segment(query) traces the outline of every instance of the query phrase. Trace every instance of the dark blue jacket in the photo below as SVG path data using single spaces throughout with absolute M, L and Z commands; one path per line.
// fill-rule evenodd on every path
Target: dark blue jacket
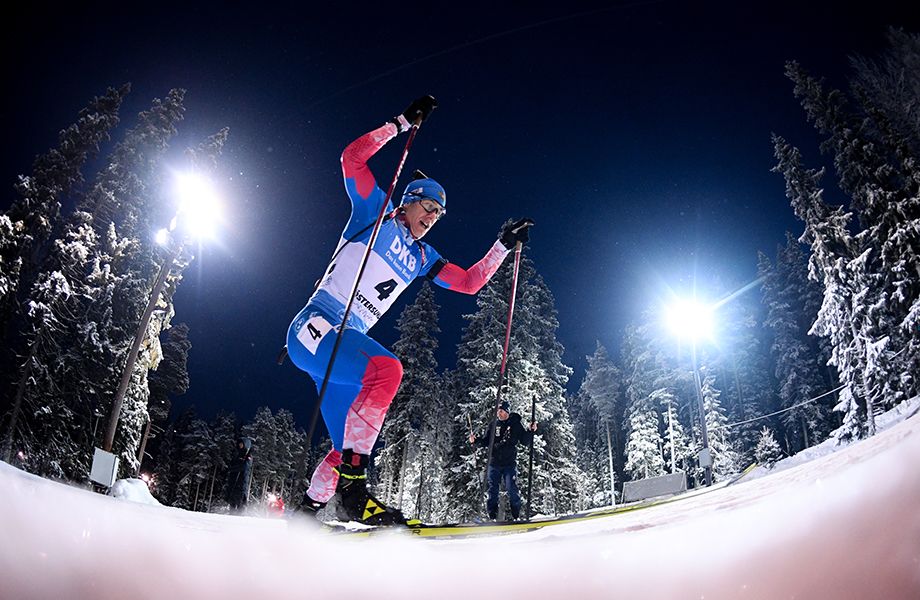
M 524 428 L 521 422 L 521 416 L 517 413 L 511 413 L 506 421 L 496 420 L 497 430 L 493 447 L 491 465 L 498 467 L 514 466 L 516 462 L 516 447 L 517 443 L 527 444 L 531 442 L 534 433 Z M 488 447 L 489 441 L 489 430 L 484 435 L 478 436 L 475 443 L 483 447 Z
M 226 498 L 231 507 L 237 508 L 247 504 L 247 494 L 251 478 L 252 462 L 251 452 L 252 446 L 252 441 L 249 437 L 238 438 L 236 445 L 237 453 L 228 466 L 228 481 Z M 241 442 L 245 445 L 242 449 L 238 448 Z

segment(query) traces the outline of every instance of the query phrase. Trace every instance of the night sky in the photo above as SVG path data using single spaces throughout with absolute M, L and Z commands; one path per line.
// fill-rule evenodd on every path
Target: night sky
M 784 196 L 783 177 L 772 173 L 771 131 L 801 146 L 810 165 L 820 165 L 817 139 L 782 72 L 790 58 L 839 87 L 848 71 L 848 55 L 878 53 L 888 25 L 920 30 L 907 14 L 907 2 L 865 2 L 845 11 L 839 1 L 801 9 L 796 3 L 568 2 L 541 8 L 505 9 L 494 3 L 472 8 L 426 6 L 411 14 L 402 6 L 286 8 L 169 7 L 159 3 L 133 14 L 93 5 L 69 14 L 48 8 L 6 18 L 2 162 L 3 207 L 9 206 L 16 175 L 28 172 L 34 156 L 56 145 L 57 135 L 92 97 L 127 81 L 133 89 L 123 106 L 119 139 L 135 114 L 174 87 L 186 88 L 186 116 L 166 164 L 182 167 L 181 150 L 226 125 L 231 128 L 218 183 L 226 206 L 219 240 L 201 248 L 176 297 L 177 319 L 191 326 L 190 391 L 174 402 L 174 411 L 192 404 L 207 418 L 222 408 L 248 419 L 259 405 L 291 409 L 304 427 L 315 392 L 309 377 L 291 365 L 274 365 L 290 320 L 305 303 L 330 256 L 349 212 L 338 159 L 346 143 L 402 111 L 413 98 L 430 92 L 441 104 L 417 136 L 399 190 L 418 167 L 447 188 L 449 215 L 425 238 L 448 259 L 465 267 L 482 257 L 507 217 L 531 216 L 537 223 L 526 251 L 556 296 L 565 361 L 576 368 L 570 388 L 576 388 L 597 339 L 616 353 L 625 324 L 675 291 L 739 288 L 756 278 L 756 251 L 773 255 L 786 230 L 802 231 Z M 474 298 L 437 289 L 441 307 L 441 368 L 452 367 L 465 313 L 475 310 Z M 406 137 L 400 136 L 370 162 L 381 186 L 386 190 Z M 416 296 L 417 282 L 371 332 L 390 347 L 398 314 Z

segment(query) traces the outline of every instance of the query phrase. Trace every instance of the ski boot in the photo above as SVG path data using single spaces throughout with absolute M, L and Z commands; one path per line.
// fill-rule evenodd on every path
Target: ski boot
M 340 473 L 336 491 L 338 503 L 338 515 L 341 519 L 374 526 L 404 525 L 408 522 L 399 509 L 389 507 L 368 492 L 366 482 L 366 470 L 369 459 L 368 455 L 356 454 L 350 449 L 345 449 L 342 456 L 343 462 L 335 468 Z
M 318 521 L 321 521 L 318 514 L 326 505 L 326 503 L 311 499 L 305 490 L 301 504 L 297 507 L 296 512 L 304 516 L 309 517 Z

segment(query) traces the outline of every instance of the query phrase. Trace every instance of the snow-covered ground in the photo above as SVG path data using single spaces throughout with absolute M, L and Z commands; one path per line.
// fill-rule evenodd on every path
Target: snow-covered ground
M 920 598 L 920 418 L 899 421 L 872 438 L 749 481 L 673 503 L 601 519 L 556 526 L 529 533 L 475 539 L 429 540 L 394 534 L 367 539 L 336 537 L 297 521 L 202 514 L 103 496 L 34 477 L 0 462 L 0 599 L 52 598 L 398 598 L 740 598 Z

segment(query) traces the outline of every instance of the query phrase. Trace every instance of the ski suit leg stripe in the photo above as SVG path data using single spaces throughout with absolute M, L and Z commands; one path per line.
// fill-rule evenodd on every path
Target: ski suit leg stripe
M 328 502 L 330 498 L 334 495 L 339 475 L 335 469 L 342 461 L 342 455 L 340 451 L 333 449 L 326 456 L 323 460 L 316 468 L 312 476 L 310 486 L 306 494 L 314 500 L 321 502 Z
M 370 455 L 388 409 L 397 391 L 402 378 L 403 369 L 398 359 L 390 356 L 368 357 L 368 364 L 363 378 L 361 391 L 352 404 L 345 421 L 343 448 L 351 448 L 356 453 Z

